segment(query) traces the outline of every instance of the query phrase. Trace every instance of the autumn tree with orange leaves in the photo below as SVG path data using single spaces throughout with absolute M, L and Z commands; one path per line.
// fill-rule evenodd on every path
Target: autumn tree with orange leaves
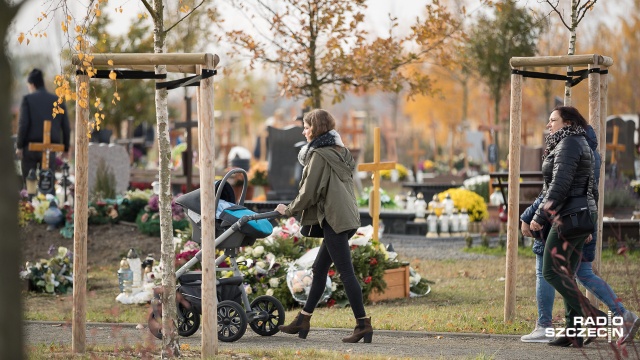
M 242 11 L 254 26 L 252 30 L 241 28 L 228 31 L 220 40 L 226 40 L 232 43 L 232 55 L 242 54 L 247 55 L 251 69 L 257 64 L 265 65 L 267 69 L 275 69 L 280 76 L 279 84 L 282 95 L 295 98 L 305 97 L 307 104 L 319 109 L 325 98 L 330 98 L 333 103 L 341 101 L 349 90 L 365 91 L 374 89 L 391 92 L 406 90 L 409 96 L 417 94 L 430 94 L 434 87 L 430 77 L 422 71 L 409 70 L 405 65 L 426 62 L 444 62 L 449 60 L 450 43 L 460 39 L 459 21 L 437 0 L 425 6 L 425 19 L 417 19 L 408 36 L 391 36 L 373 38 L 362 26 L 365 20 L 364 10 L 367 6 L 365 0 L 312 0 L 301 2 L 297 0 L 268 1 L 256 0 L 229 0 L 234 6 Z M 392 29 L 398 25 L 397 19 L 391 18 Z

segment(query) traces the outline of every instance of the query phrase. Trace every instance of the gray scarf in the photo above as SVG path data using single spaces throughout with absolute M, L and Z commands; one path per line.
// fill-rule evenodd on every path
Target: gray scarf
M 305 166 L 308 162 L 308 153 L 313 149 L 323 147 L 336 145 L 344 147 L 344 145 L 339 134 L 336 130 L 332 130 L 315 138 L 309 143 L 303 146 L 300 150 L 298 155 L 298 159 L 301 165 Z

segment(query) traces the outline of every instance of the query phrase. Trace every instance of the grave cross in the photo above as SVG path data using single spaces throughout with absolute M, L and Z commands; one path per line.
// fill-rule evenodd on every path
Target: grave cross
M 419 160 L 420 156 L 425 154 L 426 152 L 419 147 L 419 143 L 417 137 L 413 137 L 413 147 L 411 150 L 407 151 L 407 154 L 411 156 L 413 160 L 413 165 L 415 166 L 414 171 L 416 173 L 419 168 Z
M 133 123 L 134 119 L 131 115 L 127 120 L 126 125 L 127 126 L 126 133 L 126 138 L 116 140 L 115 143 L 121 145 L 125 145 L 130 158 L 130 164 L 133 164 L 134 160 L 134 155 L 132 147 L 133 144 L 143 144 L 145 140 L 143 137 L 132 137 L 133 131 Z
M 607 144 L 606 145 L 606 150 L 611 150 L 611 165 L 616 165 L 617 163 L 617 155 L 618 151 L 625 151 L 627 147 L 623 144 L 618 144 L 619 132 L 619 126 L 614 124 L 613 129 L 613 135 L 612 142 Z
M 359 138 L 364 132 L 362 126 L 358 126 L 358 122 L 357 118 L 353 115 L 347 118 L 345 114 L 345 118 L 343 124 L 340 129 L 340 133 L 343 137 L 343 141 L 348 148 L 352 151 L 361 147 L 360 143 Z
M 186 122 L 178 122 L 174 124 L 174 128 L 177 129 L 182 128 L 186 129 L 186 143 L 187 147 L 183 156 L 183 173 L 186 177 L 186 191 L 189 192 L 193 189 L 192 183 L 193 165 L 192 133 L 192 128 L 198 128 L 198 123 L 196 120 L 195 122 L 191 120 L 192 116 L 191 97 L 185 95 L 186 111 Z
M 395 169 L 395 162 L 380 162 L 380 128 L 376 127 L 374 130 L 374 161 L 371 163 L 365 163 L 357 165 L 359 171 L 373 172 L 373 189 L 369 195 L 369 204 L 370 214 L 372 218 L 373 232 L 373 241 L 377 242 L 378 240 L 379 219 L 380 205 L 380 195 L 379 191 L 380 187 L 380 177 L 379 170 L 391 170 Z
M 45 120 L 43 130 L 43 143 L 29 143 L 28 151 L 42 152 L 41 171 L 49 169 L 49 157 L 51 151 L 56 152 L 64 152 L 64 144 L 55 144 L 51 143 L 51 120 Z

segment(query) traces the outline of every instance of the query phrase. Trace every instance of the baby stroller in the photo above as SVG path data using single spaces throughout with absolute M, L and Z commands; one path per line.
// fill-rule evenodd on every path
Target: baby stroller
M 216 233 L 215 250 L 224 250 L 224 254 L 215 259 L 216 271 L 233 271 L 233 276 L 228 278 L 217 278 L 216 284 L 217 294 L 217 324 L 218 340 L 226 342 L 232 342 L 242 338 L 248 325 L 260 336 L 270 336 L 279 332 L 278 327 L 285 322 L 285 311 L 281 302 L 274 297 L 265 295 L 257 297 L 250 303 L 243 284 L 244 278 L 238 267 L 236 257 L 240 247 L 253 245 L 257 239 L 270 235 L 273 229 L 270 219 L 281 216 L 277 211 L 258 214 L 243 207 L 247 184 L 247 173 L 242 169 L 233 169 L 215 184 L 216 192 Z M 202 273 L 198 271 L 188 271 L 192 266 L 201 261 L 202 249 L 192 259 L 176 271 L 177 287 L 176 297 L 178 321 L 178 335 L 189 336 L 194 334 L 200 326 L 200 316 L 202 312 L 201 293 Z M 200 190 L 198 189 L 176 199 L 176 203 L 183 207 L 193 229 L 192 240 L 201 243 L 200 219 Z M 162 338 L 161 327 L 161 288 L 155 288 L 152 309 L 148 319 L 150 332 L 158 338 Z M 227 181 L 234 173 L 241 173 L 244 178 L 244 185 L 240 199 L 237 205 L 234 190 Z M 230 268 L 218 268 L 226 259 L 230 259 Z

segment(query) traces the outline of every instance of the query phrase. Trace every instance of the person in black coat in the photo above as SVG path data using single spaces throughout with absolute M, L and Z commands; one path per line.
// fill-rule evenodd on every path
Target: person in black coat
M 41 162 L 42 156 L 42 152 L 33 152 L 28 150 L 29 143 L 42 143 L 43 138 L 44 120 L 51 120 L 51 143 L 64 144 L 64 152 L 61 157 L 67 158 L 70 144 L 70 126 L 64 103 L 61 106 L 64 112 L 53 117 L 54 102 L 58 101 L 58 97 L 47 91 L 44 84 L 43 73 L 38 69 L 33 69 L 28 76 L 28 85 L 30 94 L 24 96 L 21 105 L 18 132 L 16 154 L 18 158 L 22 160 L 21 166 L 23 181 L 24 181 L 30 170 L 38 168 L 38 165 L 42 166 Z M 49 168 L 55 171 L 55 162 L 56 158 L 55 153 L 51 153 L 49 159 Z
M 545 225 L 551 225 L 544 249 L 542 272 L 544 279 L 562 295 L 565 304 L 566 316 L 565 328 L 570 329 L 583 326 L 575 326 L 575 319 L 579 317 L 606 316 L 603 312 L 593 306 L 578 288 L 574 275 L 581 258 L 584 244 L 591 235 L 592 229 L 582 233 L 570 235 L 560 233 L 554 215 L 563 208 L 569 198 L 586 196 L 588 206 L 593 222 L 597 224 L 597 201 L 599 196 L 594 176 L 594 156 L 585 136 L 588 123 L 575 107 L 559 106 L 552 111 L 547 127 L 551 133 L 545 138 L 546 146 L 543 154 L 542 173 L 544 180 L 541 202 L 530 224 L 530 231 L 542 231 Z M 557 338 L 548 344 L 554 346 L 567 346 L 582 347 L 584 338 L 574 334 Z

